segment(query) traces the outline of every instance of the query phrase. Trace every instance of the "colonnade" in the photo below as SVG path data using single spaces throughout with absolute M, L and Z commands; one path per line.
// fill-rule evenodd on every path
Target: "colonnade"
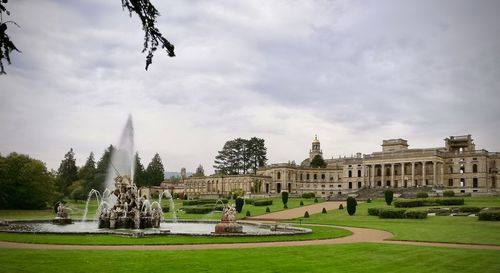
M 365 164 L 365 169 L 367 170 L 368 184 L 371 187 L 382 187 L 386 186 L 393 187 L 410 187 L 434 185 L 444 185 L 443 179 L 444 175 L 443 166 L 445 162 L 433 160 L 425 160 L 423 161 L 407 161 L 388 163 L 383 163 Z M 427 167 L 425 167 L 432 163 L 432 172 L 428 174 L 426 172 Z M 409 173 L 405 173 L 406 168 L 411 164 L 411 169 Z M 399 174 L 395 174 L 397 170 L 401 170 Z M 433 180 L 427 183 L 429 178 Z M 389 169 L 389 174 L 385 173 Z

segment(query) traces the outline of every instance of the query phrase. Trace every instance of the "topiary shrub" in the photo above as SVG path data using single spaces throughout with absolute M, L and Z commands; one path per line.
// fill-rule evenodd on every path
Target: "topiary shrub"
M 314 203 L 318 203 L 318 199 L 316 197 L 314 200 Z
M 287 205 L 289 194 L 287 191 L 283 191 L 281 194 L 283 204 L 285 209 L 288 208 Z
M 322 214 L 326 214 L 327 212 L 327 211 L 324 207 L 322 210 Z
M 315 193 L 311 192 L 307 192 L 302 194 L 302 198 L 307 198 L 305 199 L 313 198 L 315 197 Z
M 309 214 L 307 210 L 304 214 L 304 218 L 309 218 Z
M 367 203 L 371 203 L 372 201 L 371 197 L 370 199 L 369 197 L 367 200 Z
M 377 216 L 379 215 L 379 210 L 380 212 L 381 208 L 368 208 L 368 215 Z
M 244 199 L 240 197 L 237 197 L 235 201 L 235 208 L 238 213 L 241 213 L 244 203 Z
M 428 196 L 429 195 L 425 192 L 418 192 L 416 195 L 417 198 L 427 198 Z
M 398 219 L 404 219 L 406 210 L 404 209 L 385 208 L 379 210 L 379 218 Z
M 246 215 L 248 217 L 252 216 L 251 215 L 250 211 L 247 210 Z
M 391 204 L 393 200 L 393 192 L 390 190 L 388 190 L 384 192 L 385 201 L 387 205 L 391 205 Z
M 347 200 L 347 210 L 348 214 L 352 216 L 353 215 L 355 214 L 356 210 L 357 203 L 356 199 L 352 197 L 348 197 Z
M 427 211 L 406 211 L 404 215 L 406 217 L 404 218 L 413 219 L 423 219 L 427 218 Z
M 343 210 L 344 209 L 343 204 L 340 204 L 338 209 L 341 210 Z
M 269 207 L 266 207 L 266 213 L 270 213 L 271 212 Z
M 304 206 L 304 204 L 302 200 L 300 202 L 300 206 Z
M 443 192 L 443 196 L 446 197 L 454 197 L 455 195 L 454 191 L 450 190 L 447 190 Z
M 479 220 L 486 221 L 500 221 L 500 210 L 496 209 L 489 209 L 479 212 L 478 217 Z
M 249 198 L 245 199 L 245 204 L 249 204 L 253 205 L 255 200 L 256 199 L 252 199 Z

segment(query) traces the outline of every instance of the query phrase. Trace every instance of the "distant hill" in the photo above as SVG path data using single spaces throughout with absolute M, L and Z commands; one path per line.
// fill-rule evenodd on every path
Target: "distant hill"
M 169 179 L 174 176 L 180 177 L 180 172 L 166 171 L 164 174 L 165 179 Z M 194 173 L 192 172 L 186 172 L 186 174 L 188 177 L 192 175 Z

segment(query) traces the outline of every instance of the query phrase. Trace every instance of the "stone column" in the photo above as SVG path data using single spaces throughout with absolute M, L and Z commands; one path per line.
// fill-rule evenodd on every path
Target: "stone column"
M 433 161 L 433 184 L 434 186 L 437 185 L 437 162 L 435 161 Z
M 444 186 L 444 162 L 441 162 L 440 173 L 440 185 L 443 186 Z
M 411 167 L 412 165 L 411 174 L 411 179 L 412 179 L 410 183 L 410 186 L 416 186 L 415 183 L 415 162 L 412 161 L 411 164 L 412 164 Z
M 371 187 L 375 187 L 376 186 L 375 179 L 375 173 L 376 169 L 375 168 L 375 164 L 370 165 L 372 166 L 371 171 L 372 172 L 371 175 L 372 179 L 371 183 Z
M 385 185 L 385 183 L 384 179 L 385 181 L 384 175 L 385 177 L 385 171 L 384 164 L 381 164 L 381 178 L 382 182 L 380 183 L 382 183 L 382 187 L 386 186 Z
M 404 187 L 404 175 L 405 169 L 404 171 L 405 164 L 403 161 L 401 164 L 401 187 Z
M 422 185 L 426 184 L 425 183 L 426 178 L 425 175 L 426 177 L 425 165 L 425 161 L 420 162 L 422 163 Z
M 394 187 L 395 183 L 394 185 L 394 173 L 395 165 L 393 162 L 391 165 L 391 182 L 390 187 Z

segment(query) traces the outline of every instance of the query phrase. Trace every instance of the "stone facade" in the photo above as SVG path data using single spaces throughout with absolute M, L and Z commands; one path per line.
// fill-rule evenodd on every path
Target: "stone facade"
M 203 195 L 224 196 L 232 193 L 237 190 L 241 190 L 248 194 L 262 194 L 265 189 L 265 185 L 268 185 L 272 183 L 272 178 L 267 176 L 259 175 L 211 175 L 213 176 L 197 177 L 191 177 L 187 178 L 181 183 L 185 193 L 189 196 Z
M 437 189 L 452 189 L 457 192 L 495 192 L 498 188 L 499 175 L 497 169 L 500 157 L 500 153 L 495 153 L 484 150 L 476 150 L 471 135 L 446 137 L 444 147 L 410 149 L 407 140 L 401 139 L 395 139 L 383 140 L 382 151 L 363 155 L 359 153 L 350 157 L 344 157 L 325 159 L 327 168 L 313 168 L 309 167 L 311 161 L 314 156 L 323 154 L 319 141 L 316 136 L 312 143 L 308 158 L 299 165 L 292 163 L 272 164 L 259 169 L 256 175 L 233 175 L 223 176 L 217 175 L 205 177 L 192 177 L 184 179 L 182 186 L 183 191 L 191 195 L 225 195 L 239 189 L 248 194 L 279 194 L 283 189 L 293 194 L 300 194 L 306 192 L 313 192 L 318 196 L 327 196 L 352 193 L 364 188 L 394 188 L 431 187 Z
M 278 193 L 283 190 L 287 190 L 292 193 L 314 192 L 320 196 L 325 196 L 355 192 L 363 188 L 390 188 L 431 187 L 441 189 L 453 189 L 454 191 L 466 193 L 473 192 L 486 192 L 495 191 L 499 188 L 498 183 L 499 176 L 496 165 L 500 157 L 500 153 L 494 153 L 483 150 L 476 150 L 471 135 L 453 136 L 445 139 L 445 147 L 417 149 L 410 149 L 407 140 L 401 139 L 383 140 L 382 151 L 364 155 L 358 153 L 354 156 L 335 159 L 324 159 L 327 163 L 327 168 L 308 168 L 311 159 L 314 155 L 322 153 L 317 137 L 313 140 L 309 158 L 303 161 L 300 166 L 291 164 L 273 164 L 260 169 L 256 174 L 272 177 L 272 182 L 264 189 L 269 193 Z

